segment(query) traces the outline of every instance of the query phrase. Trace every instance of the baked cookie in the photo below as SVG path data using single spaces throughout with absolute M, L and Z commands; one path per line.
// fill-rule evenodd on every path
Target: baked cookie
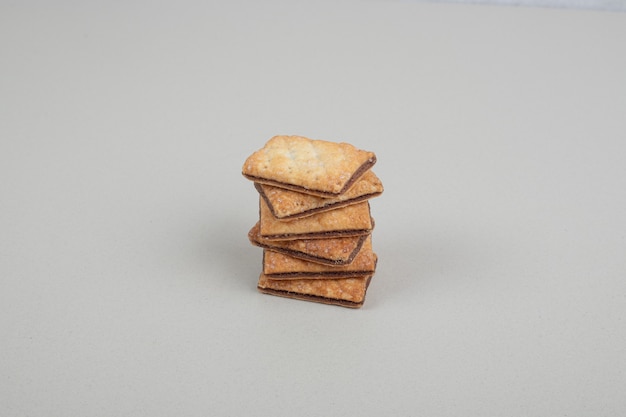
M 326 198 L 303 193 L 265 184 L 255 183 L 255 186 L 261 196 L 267 204 L 274 217 L 281 220 L 289 220 L 308 216 L 317 213 L 330 210 L 364 201 L 381 195 L 383 191 L 383 184 L 371 170 L 364 173 L 360 179 L 346 192 L 339 196 L 331 198 Z
M 260 236 L 259 222 L 248 232 L 248 238 L 252 244 L 259 247 L 304 260 L 326 265 L 345 265 L 351 263 L 360 251 L 369 236 L 365 235 L 322 239 L 269 240 Z
M 363 246 L 352 262 L 344 265 L 327 265 L 316 262 L 312 262 L 270 250 L 263 250 L 263 273 L 267 276 L 272 279 L 323 278 L 340 278 L 360 276 L 371 274 L 375 272 L 377 257 L 372 250 L 370 237 L 369 236 Z
M 357 236 L 370 234 L 374 226 L 370 213 L 370 207 L 367 201 L 316 214 L 302 218 L 285 221 L 278 220 L 272 214 L 264 199 L 259 196 L 260 216 L 260 236 L 268 240 L 282 240 L 305 239 Z
M 285 280 L 276 280 L 270 279 L 261 273 L 257 287 L 260 292 L 273 295 L 296 299 L 336 305 L 352 308 L 359 308 L 363 305 L 367 291 L 372 275 L 354 278 L 332 279 L 307 279 Z
M 272 185 L 300 192 L 326 197 L 336 197 L 344 193 L 367 171 L 376 163 L 376 155 L 372 152 L 358 149 L 351 144 L 309 139 L 301 136 L 275 136 L 268 141 L 263 148 L 255 152 L 247 158 L 242 168 L 242 174 L 247 178 L 257 183 Z

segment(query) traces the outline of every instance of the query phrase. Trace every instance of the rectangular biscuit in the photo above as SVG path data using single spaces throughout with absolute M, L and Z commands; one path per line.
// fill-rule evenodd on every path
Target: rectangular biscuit
M 248 157 L 242 168 L 242 173 L 246 178 L 255 182 L 276 186 L 323 197 L 335 197 L 344 193 L 368 170 L 376 163 L 376 155 L 372 152 L 361 150 L 348 143 L 339 143 L 320 140 L 314 140 L 300 136 L 274 136 L 264 146 Z
M 253 245 L 257 246 L 290 256 L 309 261 L 327 265 L 343 265 L 351 263 L 360 251 L 367 239 L 371 235 L 366 235 L 320 239 L 271 240 L 264 239 L 260 234 L 260 227 L 258 222 L 248 233 L 248 238 Z
M 304 278 L 313 279 L 343 278 L 361 276 L 375 273 L 377 258 L 375 253 L 371 250 L 371 245 L 364 246 L 359 253 L 351 263 L 339 266 L 332 266 L 304 260 L 280 253 L 269 250 L 264 250 L 263 255 L 263 273 L 268 277 L 272 279 L 300 279 Z
M 363 305 L 365 298 L 367 289 L 371 280 L 372 275 L 353 278 L 335 279 L 308 279 L 286 280 L 276 280 L 270 279 L 261 273 L 257 286 L 258 290 L 263 293 L 290 298 L 340 306 L 352 308 L 359 308 Z
M 272 240 L 312 239 L 321 238 L 356 236 L 370 234 L 375 224 L 370 214 L 370 207 L 367 201 L 312 215 L 307 217 L 285 221 L 278 220 L 272 214 L 264 199 L 259 196 L 260 208 L 260 236 L 265 239 Z
M 333 265 L 310 261 L 271 250 L 264 250 L 263 257 L 263 270 L 264 274 L 273 279 L 281 278 L 308 277 L 321 277 L 326 276 L 330 278 L 352 275 L 365 275 L 374 272 L 377 258 L 372 249 L 372 240 L 371 235 L 368 235 L 357 254 L 350 263 L 340 265 L 336 264 Z
M 266 202 L 275 219 L 288 220 L 308 216 L 319 212 L 326 211 L 367 200 L 381 195 L 383 191 L 383 185 L 377 176 L 370 170 L 365 173 L 348 191 L 338 197 L 326 198 L 316 196 L 265 184 L 255 183 L 255 187 L 261 196 Z

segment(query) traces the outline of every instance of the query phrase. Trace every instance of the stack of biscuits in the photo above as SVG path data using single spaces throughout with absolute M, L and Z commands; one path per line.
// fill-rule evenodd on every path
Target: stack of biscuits
M 265 146 L 248 157 L 242 169 L 242 175 L 253 182 L 259 194 L 259 222 L 249 231 L 248 238 L 253 245 L 263 248 L 263 264 L 257 287 L 263 293 L 354 308 L 362 307 L 369 283 L 375 271 L 377 258 L 372 249 L 371 235 L 374 225 L 368 200 L 383 193 L 382 183 L 371 170 L 376 161 L 375 153 L 358 149 L 349 144 L 310 139 L 299 136 L 274 136 Z

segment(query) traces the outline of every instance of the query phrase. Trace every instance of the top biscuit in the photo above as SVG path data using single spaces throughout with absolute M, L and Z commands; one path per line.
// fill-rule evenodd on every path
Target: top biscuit
M 368 170 L 376 163 L 375 153 L 358 149 L 350 144 L 308 139 L 300 136 L 275 136 L 267 142 L 263 148 L 253 153 L 245 162 L 242 169 L 242 174 L 247 178 L 258 183 L 271 185 L 323 197 L 335 197 L 343 194 Z

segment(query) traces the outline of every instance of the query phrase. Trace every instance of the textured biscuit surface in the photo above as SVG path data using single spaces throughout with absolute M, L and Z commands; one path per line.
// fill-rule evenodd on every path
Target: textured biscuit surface
M 342 265 L 351 263 L 366 241 L 369 235 L 354 236 L 319 239 L 272 240 L 268 240 L 261 237 L 259 223 L 248 232 L 248 238 L 253 245 L 301 259 L 328 265 Z
M 339 143 L 320 140 L 314 140 L 299 136 L 275 136 L 268 141 L 263 148 L 250 155 L 243 165 L 242 174 L 247 178 L 253 181 L 326 197 L 331 197 L 339 195 L 347 191 L 356 180 L 375 164 L 377 158 L 373 152 L 361 150 L 348 143 Z
M 326 198 L 303 193 L 265 184 L 255 183 L 255 186 L 268 205 L 269 209 L 276 218 L 284 220 L 303 217 L 323 211 L 331 210 L 336 208 L 355 203 L 379 196 L 383 191 L 383 185 L 379 178 L 370 170 L 363 174 L 361 178 L 347 191 L 343 194 L 337 197 L 331 198 Z
M 285 278 L 283 279 L 304 278 L 332 278 L 373 274 L 375 270 L 377 258 L 375 254 L 372 250 L 371 240 L 369 237 L 351 263 L 344 265 L 326 265 L 316 262 L 312 262 L 270 250 L 264 250 L 263 257 L 263 273 L 272 279 Z
M 273 216 L 264 199 L 259 196 L 260 210 L 260 234 L 263 238 L 272 240 L 307 239 L 347 236 L 354 236 L 368 234 L 373 230 L 373 221 L 370 214 L 370 207 L 367 201 L 316 214 L 302 218 L 288 221 L 281 221 Z
M 358 308 L 362 306 L 371 277 L 372 275 L 354 278 L 330 279 L 308 279 L 286 280 L 276 280 L 270 279 L 261 273 L 257 286 L 259 290 L 264 293 L 286 297 L 323 303 L 339 305 L 347 307 Z

